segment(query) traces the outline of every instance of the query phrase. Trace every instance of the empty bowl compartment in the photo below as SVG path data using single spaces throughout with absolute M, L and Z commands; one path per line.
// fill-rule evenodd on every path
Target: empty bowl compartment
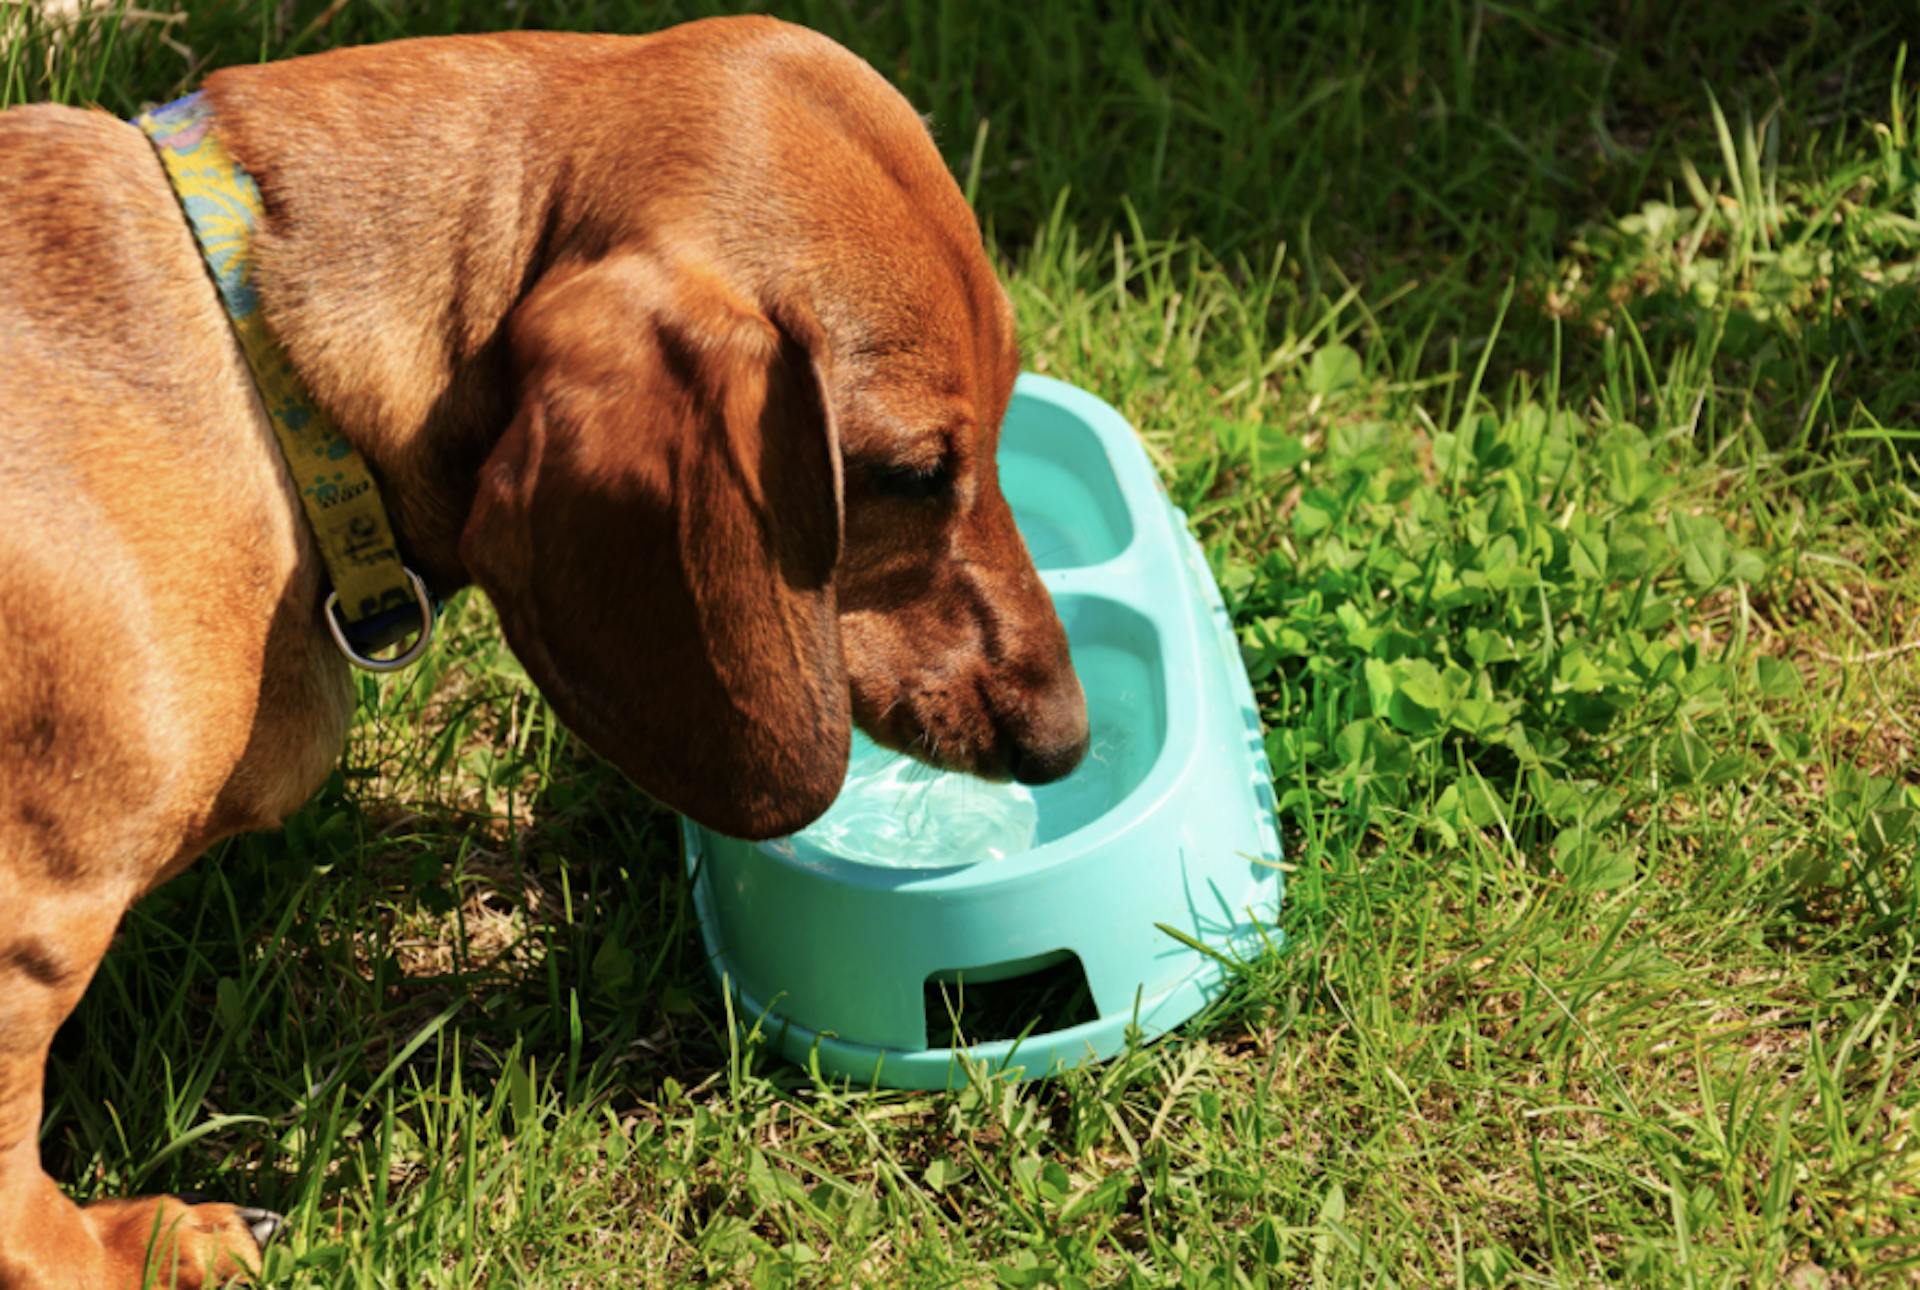
M 1133 525 L 1103 441 L 1082 420 L 1058 405 L 1017 390 L 1008 408 L 997 458 L 1001 487 L 1038 569 L 1045 571 L 1097 564 L 1119 555 L 1133 539 Z

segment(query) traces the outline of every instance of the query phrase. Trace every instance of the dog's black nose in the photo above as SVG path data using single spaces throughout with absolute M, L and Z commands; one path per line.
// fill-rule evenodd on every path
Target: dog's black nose
M 1014 779 L 1024 785 L 1039 786 L 1060 780 L 1073 771 L 1083 758 L 1088 748 L 1088 738 L 1084 735 L 1075 741 L 1049 748 L 1038 749 L 1017 745 L 1014 750 L 1010 769 Z

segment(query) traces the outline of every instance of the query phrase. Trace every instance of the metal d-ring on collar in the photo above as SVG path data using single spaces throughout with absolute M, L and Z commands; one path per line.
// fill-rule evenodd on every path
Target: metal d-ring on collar
M 412 644 L 396 656 L 386 659 L 375 658 L 361 652 L 349 641 L 337 610 L 339 592 L 331 591 L 323 607 L 323 617 L 336 645 L 351 663 L 365 670 L 377 673 L 390 673 L 405 669 L 424 653 L 434 635 L 435 615 L 432 599 L 423 580 L 408 567 L 402 569 L 410 581 L 420 616 L 421 625 Z

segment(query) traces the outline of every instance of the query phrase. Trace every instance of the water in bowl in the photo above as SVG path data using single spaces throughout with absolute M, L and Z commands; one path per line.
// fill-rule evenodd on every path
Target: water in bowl
M 856 730 L 846 780 L 836 801 L 822 817 L 790 839 L 795 854 L 815 853 L 887 868 L 934 869 L 999 860 L 1032 849 L 1039 829 L 1039 809 L 1031 789 L 1014 783 L 990 783 L 967 775 L 941 772 L 880 746 Z
M 895 869 L 934 869 L 1001 861 L 1070 834 L 1108 813 L 1147 776 L 1165 741 L 1167 698 L 1159 667 L 1159 642 L 1154 628 L 1138 612 L 1099 597 L 1067 596 L 1056 601 L 1088 703 L 1092 737 L 1088 756 L 1069 777 L 1037 789 L 938 770 L 879 746 L 859 731 L 854 731 L 849 769 L 839 797 L 820 819 L 792 837 L 768 844 L 782 855 L 815 863 L 848 861 Z

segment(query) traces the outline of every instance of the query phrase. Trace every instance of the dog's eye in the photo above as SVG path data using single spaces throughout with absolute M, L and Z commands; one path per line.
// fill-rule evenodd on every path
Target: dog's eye
M 930 466 L 876 465 L 868 471 L 875 491 L 887 497 L 910 501 L 930 501 L 944 498 L 951 490 L 951 471 L 943 460 Z

